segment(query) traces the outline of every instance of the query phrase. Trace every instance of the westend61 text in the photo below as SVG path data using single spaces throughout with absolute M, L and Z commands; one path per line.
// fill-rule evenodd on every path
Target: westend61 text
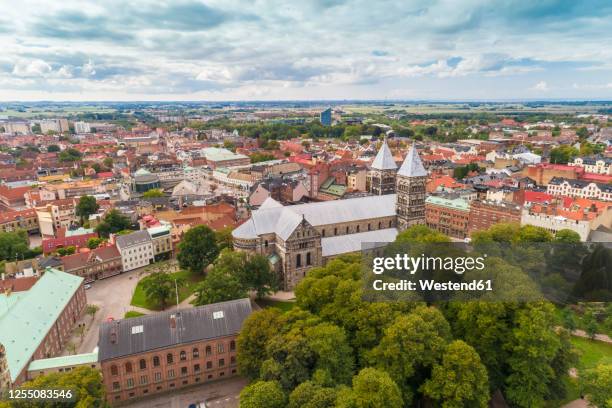
M 425 291 L 493 291 L 492 280 L 474 280 L 467 282 L 437 282 L 433 280 L 418 280 L 417 282 L 406 280 L 402 280 L 395 282 L 385 282 L 381 280 L 375 280 L 373 283 L 374 290 L 381 291 L 414 291 L 418 290 Z

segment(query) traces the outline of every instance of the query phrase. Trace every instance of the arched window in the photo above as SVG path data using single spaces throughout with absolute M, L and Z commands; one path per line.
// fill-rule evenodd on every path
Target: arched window
M 234 340 L 233 340 L 231 341 L 230 342 L 230 351 L 235 351 L 236 349 L 236 344 Z
M 349 232 L 349 226 L 346 226 L 346 234 L 350 233 Z
M 379 222 L 378 225 L 378 229 L 381 229 L 382 227 L 382 222 Z
M 193 348 L 192 353 L 194 359 L 197 358 L 199 358 L 199 352 L 198 348 Z
M 390 220 L 389 223 L 389 228 L 393 227 L 392 226 L 392 220 Z
M 301 267 L 301 254 L 297 254 L 296 257 L 296 267 Z
M 325 237 L 325 229 L 322 229 L 322 237 Z
M 309 252 L 307 252 L 306 257 L 306 265 L 311 265 L 311 253 Z
M 154 367 L 158 367 L 160 364 L 160 360 L 159 356 L 154 356 L 153 359 L 153 365 Z
M 169 364 L 173 364 L 173 355 L 172 353 L 168 353 L 167 356 L 167 363 Z
M 360 225 L 357 225 L 356 228 L 356 232 L 359 233 L 360 231 Z
M 181 352 L 180 350 L 180 359 L 181 361 L 185 361 L 186 359 L 186 353 L 183 349 Z
M 212 349 L 210 345 L 208 345 L 207 347 L 206 345 L 205 352 L 206 356 L 210 356 L 212 353 Z
M 146 368 L 146 363 L 145 359 L 140 359 L 139 364 L 140 370 L 145 370 Z
M 132 373 L 133 369 L 132 367 L 132 363 L 130 362 L 126 362 L 125 365 L 125 369 L 126 373 Z
M 118 375 L 118 370 L 116 365 L 112 365 L 110 369 L 111 373 L 111 375 L 116 376 Z

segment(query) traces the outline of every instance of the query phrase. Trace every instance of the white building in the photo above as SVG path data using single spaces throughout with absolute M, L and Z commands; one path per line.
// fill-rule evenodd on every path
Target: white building
M 90 133 L 91 131 L 90 125 L 89 123 L 80 121 L 81 122 L 76 122 L 74 123 L 75 133 L 79 134 L 82 133 Z
M 124 272 L 148 265 L 154 262 L 154 255 L 153 242 L 148 231 L 144 230 L 140 230 L 129 234 L 116 236 L 114 238 L 115 243 L 121 255 Z
M 553 177 L 547 186 L 547 193 L 556 196 L 564 196 L 593 199 L 605 201 L 612 201 L 612 185 L 592 182 L 581 180 L 574 180 L 557 177 Z
M 570 166 L 584 167 L 585 172 L 592 173 L 608 175 L 612 175 L 612 158 L 597 156 L 592 157 L 575 158 L 573 162 L 567 164 Z

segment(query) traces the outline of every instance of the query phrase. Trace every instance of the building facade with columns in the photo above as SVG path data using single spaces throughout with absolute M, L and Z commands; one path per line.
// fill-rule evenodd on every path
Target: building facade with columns
M 425 189 L 427 172 L 423 166 L 416 150 L 413 145 L 396 176 L 394 170 L 392 191 L 384 182 L 370 190 L 373 195 L 349 199 L 285 206 L 269 197 L 257 210 L 252 212 L 251 217 L 232 232 L 235 249 L 257 253 L 266 256 L 275 271 L 280 274 L 283 290 L 292 290 L 311 268 L 324 265 L 328 260 L 343 254 L 360 252 L 364 243 L 377 243 L 381 245 L 394 241 L 399 232 L 412 225 L 425 224 Z M 380 161 L 383 165 L 378 167 L 390 167 L 390 152 L 385 142 L 373 163 Z

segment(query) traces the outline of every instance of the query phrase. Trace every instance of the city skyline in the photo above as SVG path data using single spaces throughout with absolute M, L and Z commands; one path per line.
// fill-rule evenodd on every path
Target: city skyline
M 158 100 L 162 101 L 297 100 L 433 100 L 450 101 L 473 100 L 591 100 L 612 99 L 612 60 L 610 20 L 612 5 L 604 1 L 546 1 L 533 5 L 515 0 L 489 4 L 483 1 L 437 2 L 414 1 L 406 2 L 380 1 L 375 8 L 362 1 L 323 0 L 292 5 L 274 1 L 185 1 L 175 2 L 66 2 L 51 4 L 29 0 L 6 7 L 0 22 L 0 37 L 5 51 L 0 58 L 0 101 L 24 101 L 41 100 L 108 101 Z

